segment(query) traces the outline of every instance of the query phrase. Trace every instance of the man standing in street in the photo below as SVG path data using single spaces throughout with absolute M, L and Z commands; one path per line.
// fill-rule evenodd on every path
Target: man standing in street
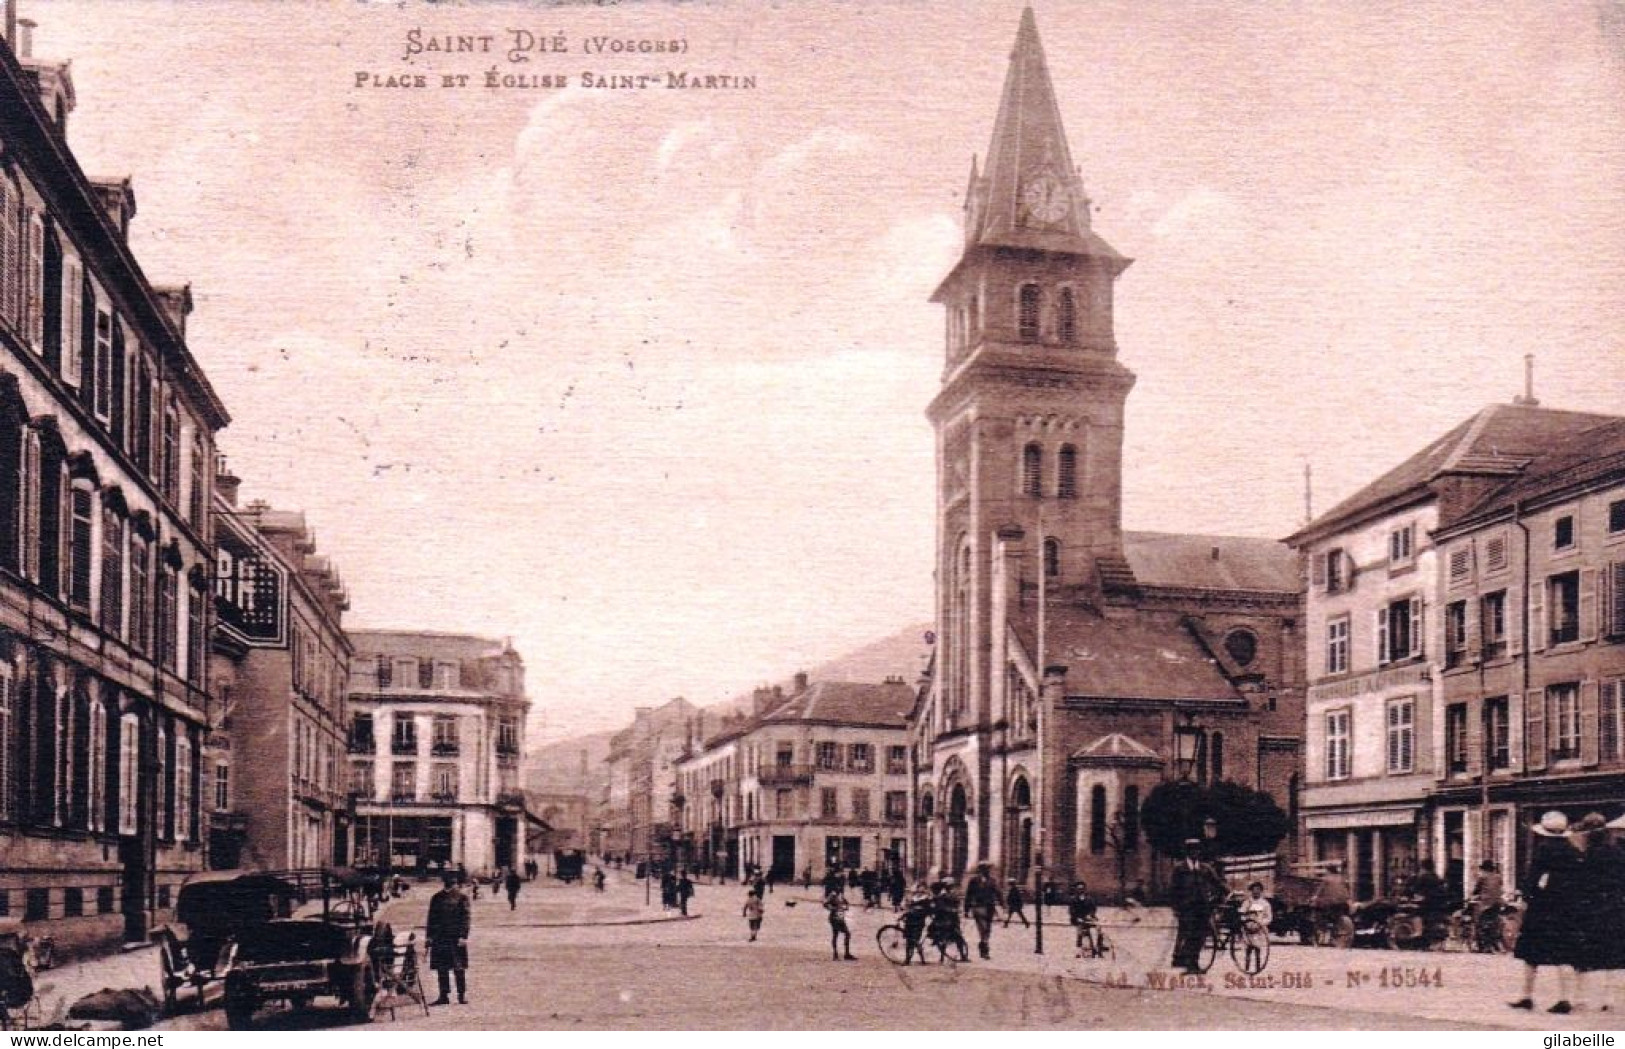
M 506 877 L 504 885 L 511 912 L 516 909 L 516 901 L 522 885 L 522 880 L 516 869 L 510 868 Z
M 1171 965 L 1187 974 L 1201 974 L 1200 957 L 1215 904 L 1224 894 L 1225 886 L 1213 869 L 1200 858 L 1202 841 L 1192 838 L 1184 842 L 1185 855 L 1174 868 L 1170 885 L 1170 901 L 1177 920 L 1177 932 Z
M 676 896 L 680 912 L 684 916 L 688 915 L 689 900 L 694 896 L 695 888 L 686 870 L 685 869 L 679 876 L 675 889 Z
M 467 1005 L 465 974 L 467 966 L 467 940 L 471 924 L 469 899 L 458 889 L 456 875 L 448 873 L 444 878 L 444 888 L 431 898 L 426 925 L 430 967 L 438 974 L 439 995 L 432 1005 L 449 1005 L 450 979 L 454 972 L 459 1002 Z
M 964 902 L 965 913 L 971 916 L 977 928 L 979 956 L 985 960 L 990 958 L 990 935 L 997 908 L 1000 902 L 1000 893 L 991 875 L 991 865 L 984 861 L 977 864 L 977 872 L 967 884 Z

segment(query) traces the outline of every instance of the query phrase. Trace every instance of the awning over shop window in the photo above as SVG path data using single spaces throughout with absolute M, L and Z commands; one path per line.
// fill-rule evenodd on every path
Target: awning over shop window
M 1419 807 L 1412 807 L 1346 812 L 1313 813 L 1305 815 L 1305 823 L 1308 830 L 1332 830 L 1398 826 L 1413 826 Z

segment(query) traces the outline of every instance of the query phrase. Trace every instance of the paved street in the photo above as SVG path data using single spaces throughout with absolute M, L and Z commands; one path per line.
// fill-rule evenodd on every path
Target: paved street
M 485 894 L 474 904 L 469 1005 L 383 1014 L 374 1025 L 442 1029 L 627 1028 L 771 1029 L 1226 1028 L 1402 1029 L 1495 1026 L 1556 1030 L 1596 1027 L 1599 1015 L 1583 1012 L 1564 1018 L 1509 1010 L 1520 967 L 1510 959 L 1453 954 L 1315 949 L 1277 943 L 1260 986 L 1243 986 L 1236 970 L 1222 957 L 1201 986 L 1157 990 L 1147 974 L 1163 975 L 1172 932 L 1158 911 L 1114 929 L 1115 961 L 1075 960 L 1067 927 L 1046 926 L 1048 953 L 1036 957 L 1030 929 L 996 927 L 991 963 L 899 968 L 878 956 L 874 930 L 891 920 L 891 912 L 851 912 L 856 962 L 833 962 L 828 955 L 826 922 L 813 894 L 781 887 L 770 897 L 761 940 L 747 944 L 740 887 L 700 885 L 689 921 L 662 914 L 658 901 L 646 908 L 642 884 L 615 876 L 605 894 L 544 880 L 526 887 L 516 912 Z M 265 1012 L 258 1023 L 269 1030 L 336 1026 L 338 1014 L 315 1009 L 299 1014 Z M 422 922 L 431 886 L 420 886 L 385 910 L 398 929 Z M 169 1020 L 164 1027 L 222 1030 L 223 1012 L 214 1009 Z

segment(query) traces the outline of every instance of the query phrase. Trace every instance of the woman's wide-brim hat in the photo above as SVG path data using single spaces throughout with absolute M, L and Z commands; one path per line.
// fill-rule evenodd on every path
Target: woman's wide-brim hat
M 1621 830 L 1625 830 L 1625 814 L 1605 824 L 1610 829 Z
M 1577 834 L 1586 834 L 1593 831 L 1605 829 L 1608 825 L 1606 818 L 1599 813 L 1592 812 L 1586 815 L 1571 827 L 1571 832 Z
M 1560 811 L 1552 810 L 1543 814 L 1540 820 L 1532 829 L 1535 834 L 1546 837 L 1559 837 L 1565 835 L 1569 829 L 1568 817 Z

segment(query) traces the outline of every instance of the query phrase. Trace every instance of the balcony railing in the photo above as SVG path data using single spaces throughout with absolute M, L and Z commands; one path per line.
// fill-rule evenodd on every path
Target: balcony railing
M 788 786 L 812 782 L 814 771 L 810 765 L 802 765 L 779 765 L 762 767 L 758 772 L 758 781 L 764 786 Z
M 414 803 L 418 800 L 415 790 L 407 791 L 396 790 L 391 793 L 390 802 L 400 804 L 407 803 Z
M 460 746 L 458 742 L 437 742 L 432 745 L 431 752 L 433 756 L 442 757 L 452 757 L 460 755 Z
M 376 741 L 370 737 L 363 739 L 351 739 L 348 743 L 348 753 L 357 755 L 370 754 L 376 753 Z
M 457 800 L 457 795 L 455 791 L 438 791 L 431 794 L 431 800 L 440 803 L 455 803 Z
M 416 755 L 418 751 L 417 739 L 405 740 L 396 739 L 391 742 L 391 753 L 394 755 L 405 755 L 407 756 Z

